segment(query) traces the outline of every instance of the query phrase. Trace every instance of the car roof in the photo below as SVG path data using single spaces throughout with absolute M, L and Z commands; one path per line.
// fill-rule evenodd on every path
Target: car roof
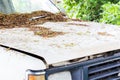
M 0 32 L 0 44 L 3 44 L 11 47 L 29 52 L 42 57 L 47 61 L 47 64 L 52 64 L 56 63 L 70 60 L 78 58 L 80 58 L 92 55 L 109 51 L 114 50 L 120 49 L 120 29 L 118 26 L 100 23 L 92 22 L 87 22 L 73 21 L 69 21 L 67 22 L 47 22 L 43 24 L 37 25 L 35 27 L 37 26 L 38 27 L 56 32 L 55 34 L 48 36 L 46 35 L 47 33 L 44 35 L 40 35 L 42 34 L 42 30 L 40 31 L 38 35 L 34 33 L 35 32 L 28 28 L 19 28 L 5 29 L 1 29 Z M 57 32 L 64 33 L 62 34 L 58 34 Z M 48 32 L 49 34 L 49 31 Z

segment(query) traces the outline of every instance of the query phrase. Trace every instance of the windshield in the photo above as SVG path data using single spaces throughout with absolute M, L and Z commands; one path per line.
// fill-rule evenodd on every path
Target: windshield
M 1 3 L 5 5 L 3 7 L 0 3 L 1 7 L 0 5 L 1 9 L 0 12 L 2 10 L 2 13 L 4 11 L 4 13 L 8 13 L 8 12 L 8 11 L 3 10 L 5 7 L 10 8 L 8 9 L 11 10 L 11 8 L 15 10 L 11 11 L 9 11 L 10 14 L 11 13 L 15 12 L 22 13 L 26 13 L 36 11 L 45 10 L 43 11 L 48 11 L 54 13 L 59 12 L 59 10 L 48 0 L 5 0 L 7 1 L 2 0 L 0 1 L 4 1 Z M 9 4 L 12 5 L 8 7 L 8 5 Z M 8 4 L 6 4 L 7 2 Z M 9 2 L 10 1 L 12 2 Z

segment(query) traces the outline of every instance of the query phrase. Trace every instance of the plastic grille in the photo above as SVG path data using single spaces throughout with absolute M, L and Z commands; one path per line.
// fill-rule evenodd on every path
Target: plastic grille
M 89 65 L 88 70 L 88 79 L 91 80 L 120 80 L 120 58 L 116 58 L 118 59 L 104 61 L 100 63 L 96 63 L 92 65 Z

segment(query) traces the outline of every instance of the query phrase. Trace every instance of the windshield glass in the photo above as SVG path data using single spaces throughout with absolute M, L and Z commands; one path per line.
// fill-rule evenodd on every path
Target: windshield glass
M 0 4 L 1 6 L 0 6 L 2 9 L 0 11 L 6 13 L 12 13 L 16 12 L 21 13 L 26 13 L 36 11 L 45 10 L 43 11 L 48 11 L 54 13 L 59 12 L 59 10 L 48 0 L 5 0 L 7 1 L 2 0 L 2 3 L 1 2 Z M 9 12 L 7 11 L 12 9 L 14 11 L 9 11 Z M 6 8 L 6 6 L 8 10 L 2 10 L 5 9 Z M 8 8 L 8 3 L 10 5 Z M 3 6 L 1 4 L 5 4 Z
M 48 0 L 12 0 L 14 8 L 15 8 L 15 11 L 19 12 L 23 12 L 24 13 L 25 12 L 29 12 L 41 10 L 52 12 L 55 13 L 60 11 Z

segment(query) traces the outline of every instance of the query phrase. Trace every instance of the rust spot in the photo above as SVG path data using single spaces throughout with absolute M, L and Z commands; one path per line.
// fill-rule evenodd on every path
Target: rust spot
M 76 45 L 73 43 L 67 43 L 69 44 L 64 44 L 65 47 L 72 47 Z
M 82 26 L 87 26 L 89 25 L 77 23 L 69 23 L 66 25 L 71 25 Z
M 113 36 L 113 35 L 106 32 L 98 32 L 99 35 L 106 36 Z
M 73 21 L 77 21 L 82 22 L 84 20 L 76 19 L 70 19 Z

